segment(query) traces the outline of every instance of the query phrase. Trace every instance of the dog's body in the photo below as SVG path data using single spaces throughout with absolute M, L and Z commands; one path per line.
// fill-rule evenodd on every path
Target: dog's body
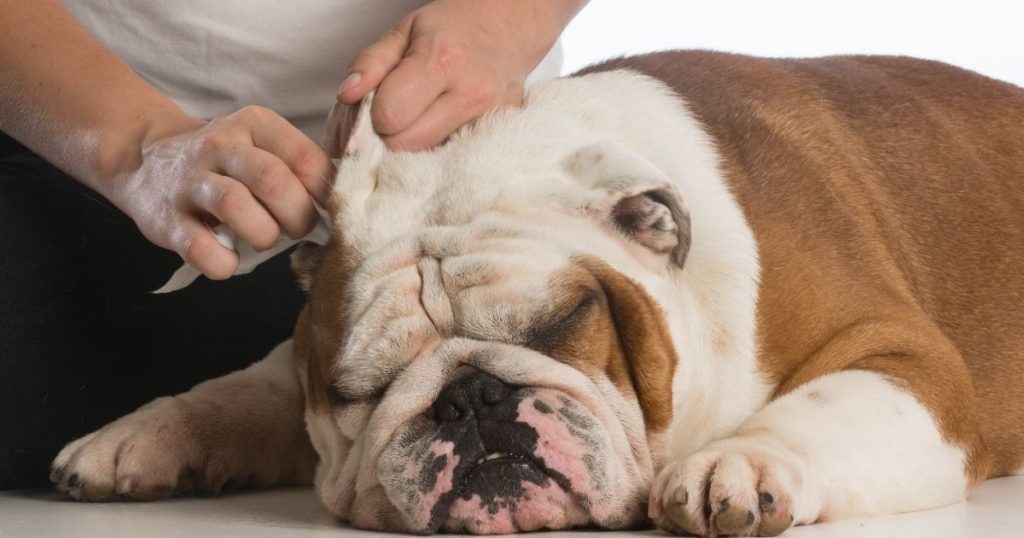
M 55 461 L 54 481 L 78 498 L 155 497 L 195 488 L 218 491 L 227 479 L 261 485 L 309 482 L 319 454 L 318 488 L 328 508 L 360 527 L 427 532 L 440 529 L 493 532 L 590 525 L 619 529 L 642 525 L 648 515 L 661 529 L 708 534 L 776 534 L 789 526 L 854 515 L 914 510 L 958 502 L 982 479 L 1024 471 L 1024 90 L 941 64 L 901 58 L 760 59 L 703 52 L 672 52 L 614 61 L 532 90 L 524 109 L 491 114 L 435 152 L 387 154 L 364 117 L 358 121 L 335 187 L 333 240 L 326 248 L 303 247 L 296 255 L 297 273 L 311 296 L 294 336 L 258 365 L 154 403 L 66 447 Z

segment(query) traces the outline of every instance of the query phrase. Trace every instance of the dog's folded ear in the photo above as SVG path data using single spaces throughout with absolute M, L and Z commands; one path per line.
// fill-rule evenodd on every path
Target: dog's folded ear
M 321 145 L 328 157 L 332 159 L 340 159 L 351 135 L 360 104 L 348 105 L 337 102 L 329 113 L 326 123 L 324 135 Z
M 596 199 L 587 205 L 587 211 L 605 220 L 626 237 L 655 253 L 667 256 L 672 263 L 680 268 L 684 265 L 690 246 L 690 219 L 681 195 L 666 175 L 644 158 L 613 143 L 601 143 L 583 147 L 564 161 L 564 166 L 575 179 L 594 190 Z
M 358 188 L 368 184 L 372 187 L 376 177 L 376 170 L 384 151 L 383 142 L 373 129 L 370 114 L 374 92 L 370 92 L 359 104 L 352 106 L 336 103 L 329 114 L 325 128 L 325 134 L 321 144 L 325 152 L 338 166 L 338 173 L 331 179 L 332 195 L 327 205 L 326 212 L 321 214 L 326 230 L 318 235 L 311 233 L 291 255 L 291 269 L 302 289 L 308 293 L 312 285 L 313 274 L 323 254 L 324 247 L 331 238 L 330 227 L 337 227 L 340 212 L 344 211 L 348 197 L 359 193 Z
M 672 262 L 681 268 L 684 264 L 688 252 L 690 238 L 689 217 L 675 188 L 668 186 L 647 189 L 638 193 L 624 196 L 611 208 L 611 220 L 621 232 L 631 239 L 657 253 L 669 255 Z
M 341 200 L 355 196 L 366 195 L 373 190 L 377 179 L 377 171 L 386 151 L 384 142 L 372 127 L 371 110 L 375 92 L 370 91 L 358 105 L 351 106 L 336 104 L 328 118 L 325 135 L 322 145 L 326 153 L 333 159 L 341 159 L 338 163 L 338 172 L 332 184 L 334 198 Z
M 351 198 L 367 195 L 376 183 L 377 170 L 385 151 L 383 141 L 373 129 L 370 114 L 374 92 L 370 92 L 359 104 L 352 106 L 336 103 L 329 114 L 325 128 L 325 134 L 321 144 L 325 152 L 338 165 L 338 172 L 331 181 L 332 194 L 326 207 L 326 213 L 320 212 L 326 228 L 332 228 L 314 237 L 307 236 L 300 247 L 293 252 L 291 268 L 301 287 L 308 292 L 312 284 L 312 275 L 323 253 L 323 248 L 332 237 L 344 246 L 344 218 L 359 219 L 359 215 L 348 215 Z

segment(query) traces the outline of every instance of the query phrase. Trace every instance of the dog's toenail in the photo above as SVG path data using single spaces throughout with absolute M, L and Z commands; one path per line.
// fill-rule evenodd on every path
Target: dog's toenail
M 755 519 L 753 512 L 748 510 L 747 517 L 747 524 L 748 526 L 753 524 Z
M 682 505 L 686 505 L 688 501 L 688 491 L 684 489 L 685 490 L 677 490 L 674 496 L 674 500 L 678 503 Z
M 135 479 L 130 476 L 126 476 L 118 479 L 115 488 L 115 493 L 120 494 L 130 494 L 134 490 L 135 484 Z
M 68 486 L 71 487 L 76 487 L 79 483 L 80 479 L 78 474 L 77 473 L 73 473 L 68 479 Z

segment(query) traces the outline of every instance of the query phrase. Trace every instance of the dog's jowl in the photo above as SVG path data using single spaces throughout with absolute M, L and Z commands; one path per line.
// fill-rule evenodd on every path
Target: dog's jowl
M 215 491 L 228 481 L 254 486 L 313 482 L 326 508 L 356 527 L 417 533 L 450 532 L 493 533 L 587 527 L 627 529 L 654 525 L 668 532 L 708 535 L 776 535 L 789 527 L 851 516 L 919 510 L 962 501 L 981 480 L 1024 470 L 1024 203 L 1024 90 L 937 62 L 884 57 L 771 60 L 706 52 L 670 52 L 613 61 L 532 89 L 522 107 L 494 111 L 435 149 L 418 153 L 389 153 L 371 127 L 368 113 L 336 114 L 330 151 L 342 157 L 329 209 L 333 231 L 327 245 L 302 245 L 293 263 L 308 300 L 290 340 L 254 366 L 153 403 L 71 444 L 55 459 L 53 480 L 79 499 L 152 498 L 198 490 Z

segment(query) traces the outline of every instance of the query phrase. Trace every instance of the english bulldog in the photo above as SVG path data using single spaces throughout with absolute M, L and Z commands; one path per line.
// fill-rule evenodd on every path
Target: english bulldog
M 1022 472 L 1024 456 L 1024 90 L 940 63 L 893 56 L 774 60 L 707 52 L 668 52 L 616 60 L 532 88 L 523 107 L 494 111 L 430 152 L 389 153 L 371 127 L 366 104 L 353 122 L 343 119 L 330 149 L 343 154 L 329 207 L 330 238 L 325 245 L 304 244 L 292 255 L 295 272 L 308 297 L 291 339 L 248 369 L 200 384 L 186 394 L 162 398 L 67 446 L 53 462 L 56 487 L 81 500 L 150 499 L 194 491 L 218 492 L 228 481 L 252 487 L 314 483 L 326 508 L 355 527 L 388 531 L 494 533 L 587 527 L 629 529 L 654 525 L 669 532 L 705 535 L 777 535 L 789 527 L 853 516 L 913 511 L 959 502 L 985 478 Z

